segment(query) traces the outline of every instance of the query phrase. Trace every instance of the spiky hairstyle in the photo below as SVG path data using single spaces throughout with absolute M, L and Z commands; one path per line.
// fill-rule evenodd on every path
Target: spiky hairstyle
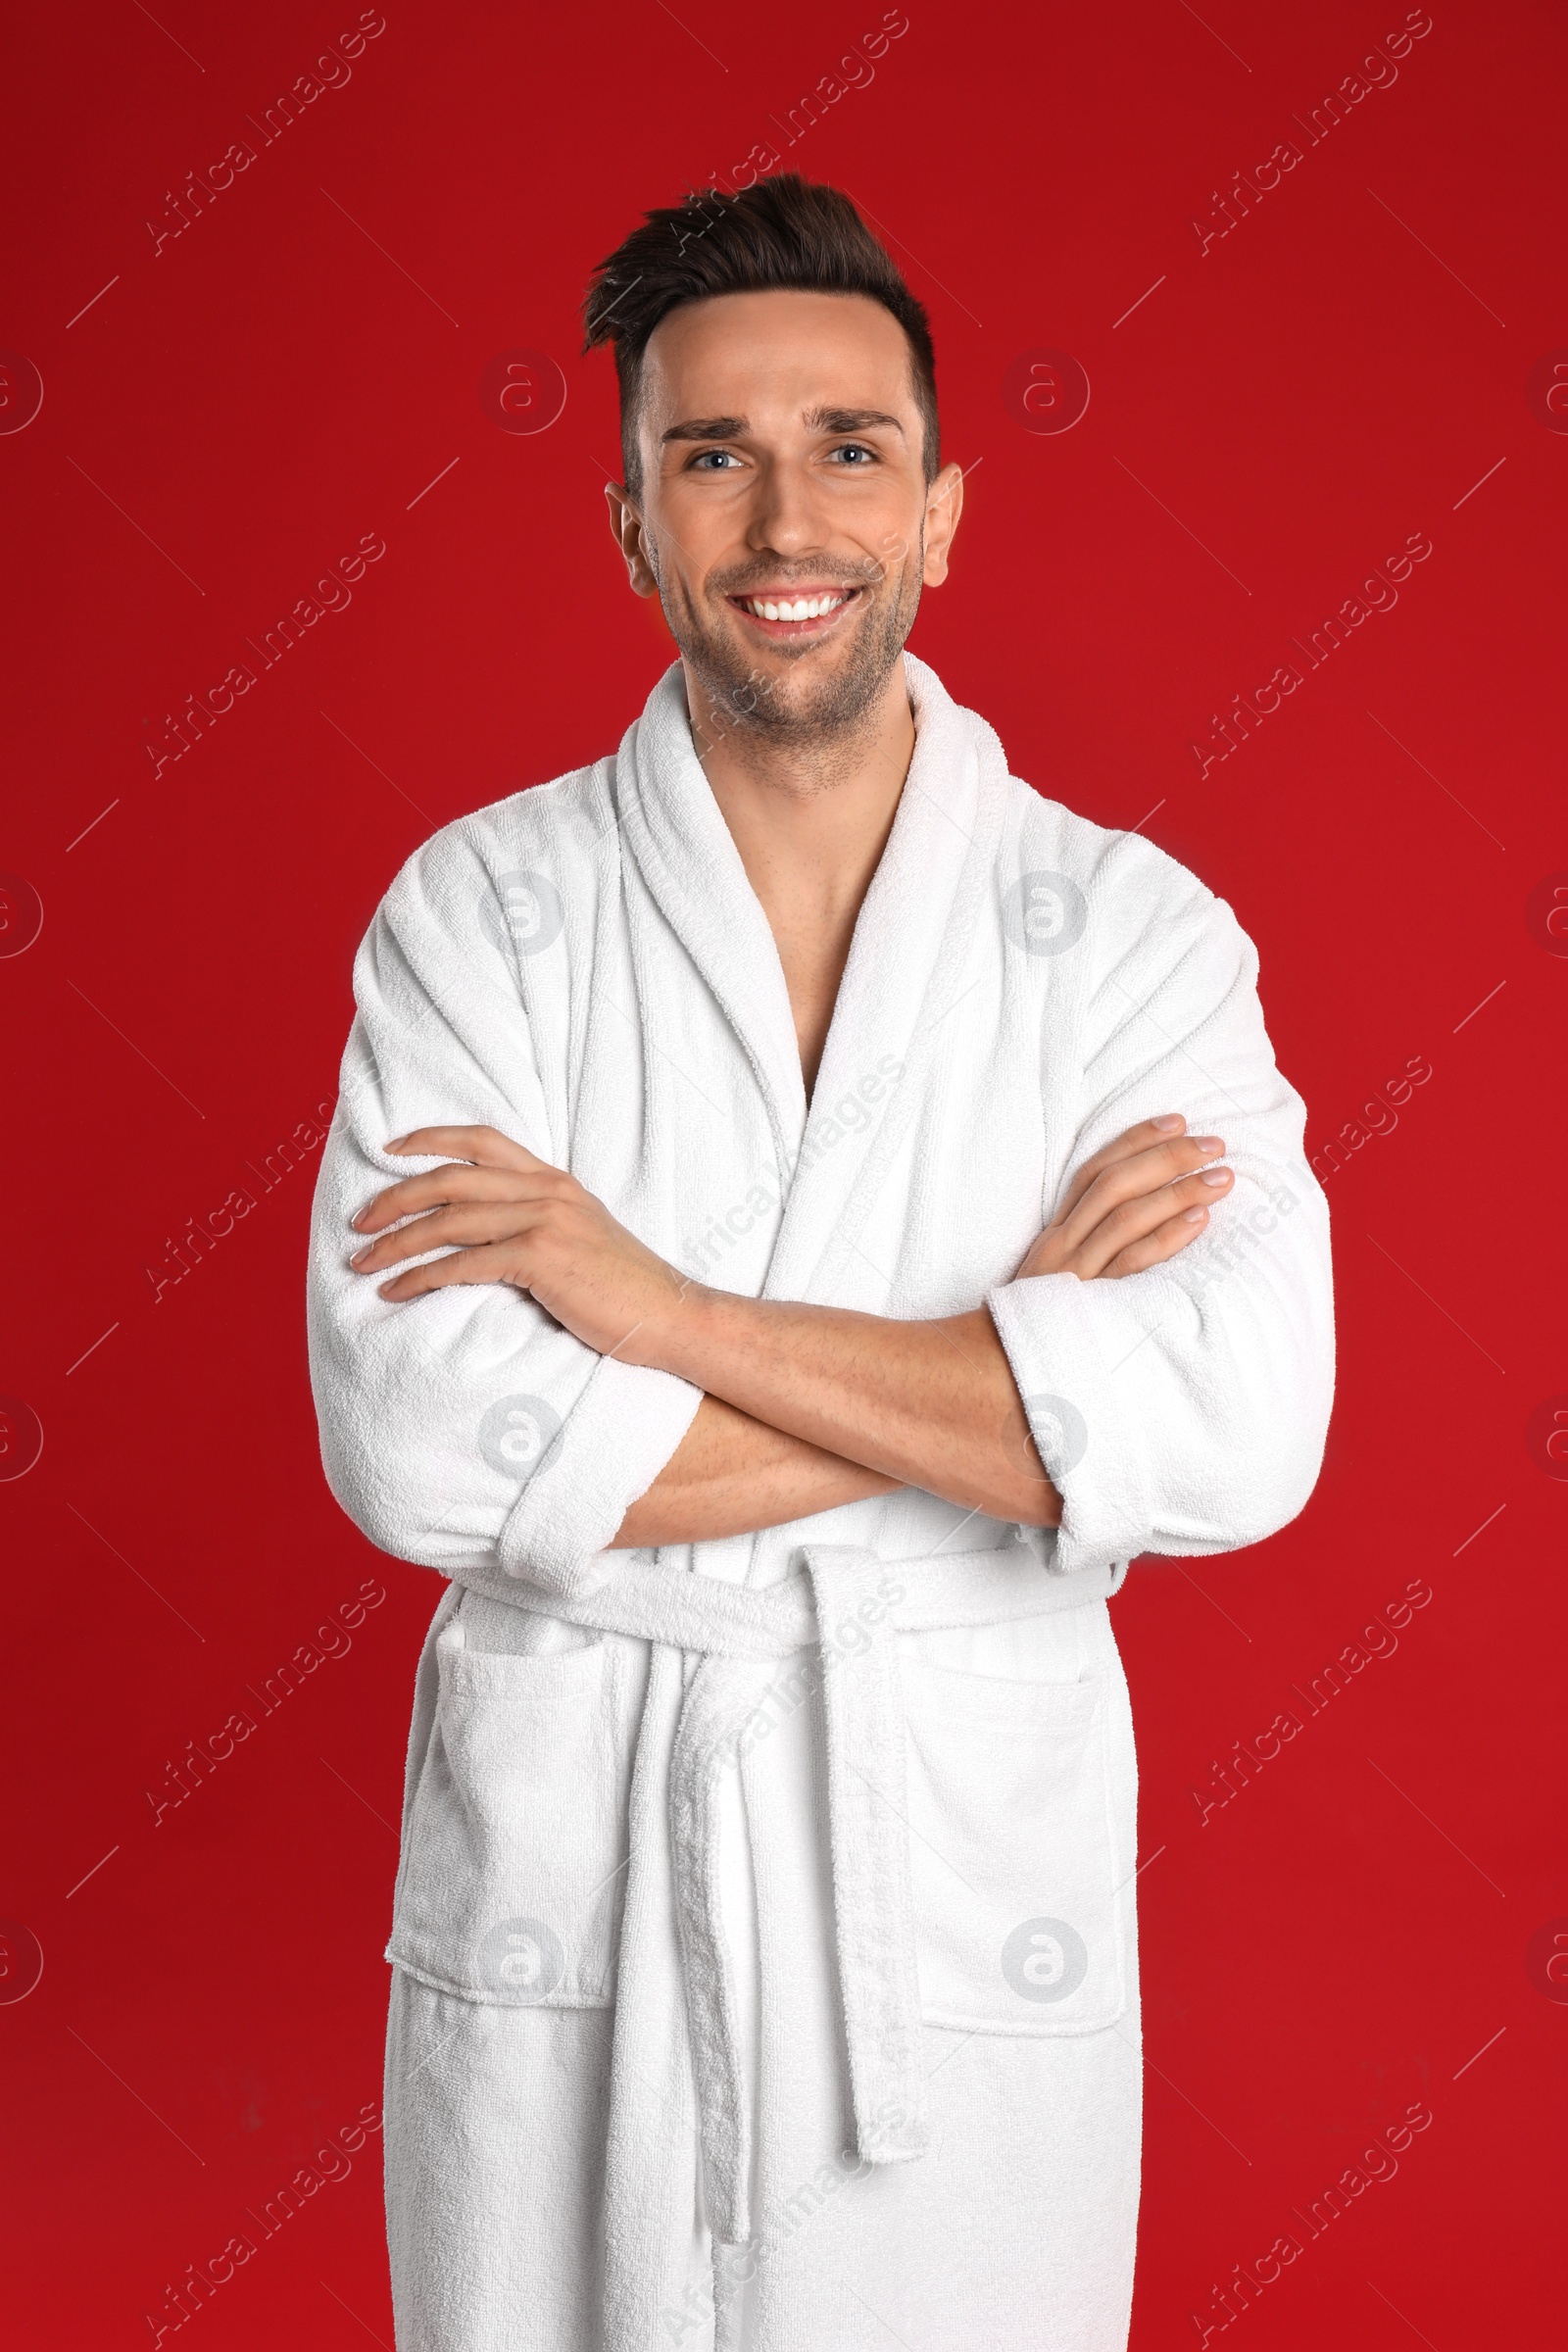
M 787 289 L 862 295 L 883 305 L 903 327 L 910 348 L 912 382 L 923 424 L 923 463 L 928 483 L 939 469 L 940 448 L 934 354 L 926 311 L 909 290 L 891 257 L 842 191 L 782 172 L 732 196 L 707 187 L 676 207 L 657 208 L 599 265 L 584 305 L 585 352 L 607 342 L 613 346 L 620 396 L 622 449 L 626 486 L 640 495 L 637 424 L 644 354 L 659 321 L 679 305 L 735 293 Z

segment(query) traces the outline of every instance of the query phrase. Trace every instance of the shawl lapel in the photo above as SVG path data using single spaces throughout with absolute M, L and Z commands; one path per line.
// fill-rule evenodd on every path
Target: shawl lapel
M 871 1212 L 877 1188 L 916 1107 L 934 1034 L 966 986 L 963 973 L 991 883 L 1007 770 L 1001 745 L 986 723 L 952 701 L 932 669 L 906 654 L 906 674 L 916 722 L 916 746 L 889 840 L 859 912 L 808 1116 L 788 990 L 772 933 L 693 748 L 680 665 L 671 665 L 620 746 L 613 784 L 625 843 L 653 898 L 746 1054 L 767 1109 L 779 1165 L 792 1176 L 762 1296 L 807 1298 L 834 1277 Z
M 811 1110 L 763 1295 L 808 1299 L 831 1287 L 839 1265 L 854 1252 L 886 1169 L 920 1102 L 922 1071 L 941 1018 L 956 1003 L 992 874 L 1006 770 L 1000 744 L 985 723 L 952 701 L 931 669 L 906 654 L 906 673 L 916 722 L 916 746 L 889 841 L 861 907 L 825 1048 Z M 866 1111 L 866 1080 L 885 1088 Z
M 667 670 L 619 747 L 614 781 L 616 808 L 626 845 L 652 897 L 746 1053 L 766 1105 L 779 1164 L 793 1165 L 806 1114 L 804 1084 L 791 1007 L 776 944 L 693 747 L 679 662 Z

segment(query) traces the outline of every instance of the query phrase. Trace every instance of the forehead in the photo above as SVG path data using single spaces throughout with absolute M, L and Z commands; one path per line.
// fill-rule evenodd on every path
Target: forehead
M 744 416 L 755 424 L 766 416 L 781 422 L 811 407 L 880 409 L 917 420 L 910 347 L 900 323 L 880 303 L 861 295 L 782 290 L 718 296 L 681 305 L 661 320 L 645 350 L 641 392 L 641 424 L 657 438 L 669 424 L 689 416 Z

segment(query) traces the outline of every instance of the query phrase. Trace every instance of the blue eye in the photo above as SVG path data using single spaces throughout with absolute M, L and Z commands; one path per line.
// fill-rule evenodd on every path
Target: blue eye
M 691 469 L 702 468 L 711 470 L 726 469 L 739 462 L 733 452 L 721 449 L 704 451 L 693 461 Z
M 865 461 L 874 464 L 877 454 L 866 445 L 858 444 L 846 444 L 838 446 L 830 455 L 836 459 Z M 861 469 L 858 464 L 851 469 Z

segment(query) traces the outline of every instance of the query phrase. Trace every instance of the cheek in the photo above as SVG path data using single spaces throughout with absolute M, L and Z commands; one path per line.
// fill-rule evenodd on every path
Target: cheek
M 662 487 L 644 537 L 657 559 L 651 565 L 662 590 L 688 606 L 710 605 L 727 592 L 724 583 L 744 575 L 748 564 L 755 564 L 757 551 L 749 544 L 746 517 L 733 494 L 726 499 L 721 486 L 708 485 L 710 496 L 691 496 L 678 487 Z

